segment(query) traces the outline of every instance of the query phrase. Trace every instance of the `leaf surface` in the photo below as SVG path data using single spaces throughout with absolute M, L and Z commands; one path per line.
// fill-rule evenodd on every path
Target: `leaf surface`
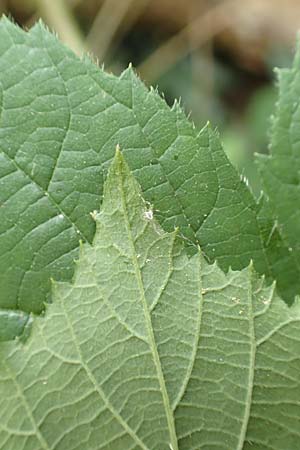
M 93 243 L 82 245 L 72 284 L 54 283 L 53 303 L 47 306 L 45 316 L 35 318 L 31 335 L 25 343 L 16 342 L 0 343 L 0 450 L 78 450 L 82 449 L 147 450 L 251 449 L 294 450 L 299 443 L 300 385 L 299 330 L 300 312 L 298 302 L 291 309 L 274 294 L 274 286 L 265 287 L 264 281 L 256 278 L 251 267 L 239 272 L 229 271 L 226 275 L 215 265 L 209 265 L 199 253 L 189 258 L 175 231 L 167 235 L 151 217 L 138 185 L 118 152 L 111 167 L 105 187 L 103 205 L 100 214 L 93 213 L 98 227 Z
M 300 90 L 300 48 L 298 43 L 298 49 L 294 61 L 293 66 L 289 69 L 278 70 L 279 86 L 279 99 L 277 104 L 276 113 L 272 122 L 270 155 L 257 155 L 257 161 L 264 187 L 280 229 L 284 238 L 288 244 L 290 251 L 294 253 L 297 266 L 300 267 L 300 242 L 299 238 L 300 232 L 300 136 L 299 128 L 300 120 L 300 104 L 299 100 Z
M 99 208 L 105 174 L 114 154 L 115 145 L 120 144 L 131 169 L 140 182 L 145 199 L 154 205 L 158 219 L 166 230 L 171 231 L 177 226 L 191 252 L 195 252 L 199 243 L 209 261 L 217 260 L 222 269 L 242 269 L 253 259 L 256 270 L 277 281 L 279 290 L 284 298 L 290 302 L 300 290 L 300 270 L 294 259 L 294 254 L 283 241 L 267 208 L 261 208 L 226 157 L 217 134 L 208 125 L 199 134 L 176 103 L 171 110 L 153 89 L 149 91 L 129 68 L 118 78 L 104 72 L 87 58 L 80 60 L 39 23 L 26 33 L 4 18 L 0 23 L 0 290 L 0 339 L 8 339 L 22 332 L 31 312 L 40 313 L 50 298 L 50 278 L 66 281 L 71 279 L 80 240 L 91 242 L 96 229 L 89 212 Z M 14 322 L 9 311 L 13 311 Z

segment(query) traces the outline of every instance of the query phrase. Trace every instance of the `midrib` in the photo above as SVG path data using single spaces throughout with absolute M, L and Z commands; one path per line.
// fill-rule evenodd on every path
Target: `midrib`
M 238 443 L 237 450 L 242 450 L 244 447 L 245 441 L 250 415 L 252 399 L 254 382 L 255 369 L 256 347 L 255 333 L 254 326 L 254 316 L 252 304 L 253 300 L 252 295 L 252 283 L 250 278 L 249 281 L 248 297 L 249 307 L 249 321 L 250 343 L 250 362 L 249 367 L 248 386 L 248 390 L 247 395 L 245 401 L 245 406 L 244 415 L 242 419 L 242 424 Z M 248 269 L 248 272 L 252 269 Z
M 141 273 L 134 244 L 133 236 L 132 236 L 130 223 L 128 217 L 126 205 L 126 201 L 122 184 L 123 178 L 121 174 L 121 181 L 119 181 L 119 188 L 122 204 L 123 212 L 128 239 L 131 249 L 132 261 L 135 272 L 145 319 L 147 331 L 149 338 L 149 342 L 155 366 L 159 384 L 163 399 L 164 406 L 170 437 L 170 447 L 174 450 L 178 450 L 178 443 L 177 439 L 173 413 L 171 407 L 162 369 L 153 331 L 151 319 L 145 296 Z

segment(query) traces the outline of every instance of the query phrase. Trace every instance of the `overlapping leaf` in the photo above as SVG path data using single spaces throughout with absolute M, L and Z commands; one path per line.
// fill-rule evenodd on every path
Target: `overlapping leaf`
M 54 284 L 53 304 L 47 306 L 46 315 L 35 319 L 31 335 L 25 344 L 14 342 L 2 343 L 0 349 L 0 450 L 100 450 L 200 450 L 259 449 L 296 450 L 299 440 L 300 388 L 299 326 L 300 310 L 297 303 L 291 309 L 275 296 L 273 287 L 264 287 L 262 280 L 255 279 L 251 267 L 225 275 L 216 265 L 208 265 L 198 253 L 188 258 L 175 232 L 166 235 L 151 217 L 134 178 L 118 152 L 112 165 L 105 189 L 103 207 L 99 215 L 93 214 L 98 226 L 93 244 L 82 245 L 73 283 Z
M 50 278 L 70 281 L 74 268 L 73 261 L 77 254 L 80 239 L 91 242 L 95 229 L 89 213 L 99 208 L 104 176 L 116 145 L 120 143 L 130 167 L 141 184 L 145 199 L 154 204 L 160 222 L 167 231 L 178 225 L 185 242 L 194 250 L 199 242 L 208 260 L 218 260 L 221 267 L 238 269 L 246 267 L 252 257 L 257 271 L 277 280 L 279 289 L 284 298 L 291 301 L 300 288 L 300 272 L 292 251 L 283 242 L 266 205 L 257 205 L 249 190 L 226 158 L 216 133 L 206 126 L 199 135 L 177 104 L 171 110 L 156 92 L 147 90 L 130 68 L 117 78 L 102 71 L 88 59 L 79 60 L 39 23 L 27 34 L 6 19 L 0 21 L 0 227 L 0 338 L 5 339 L 19 333 L 27 322 L 30 312 L 41 313 L 50 294 Z

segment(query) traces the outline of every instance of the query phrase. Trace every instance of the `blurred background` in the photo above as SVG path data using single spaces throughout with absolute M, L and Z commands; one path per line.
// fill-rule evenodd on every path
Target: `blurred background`
M 267 152 L 268 140 L 269 118 L 273 111 L 276 98 L 274 67 L 290 66 L 293 55 L 297 32 L 300 27 L 300 0 L 0 0 L 0 13 L 8 15 L 22 27 L 29 28 L 40 18 L 69 46 L 78 54 L 89 52 L 106 70 L 119 74 L 131 62 L 147 85 L 157 86 L 169 104 L 179 97 L 186 112 L 199 129 L 208 121 L 219 128 L 224 147 L 231 161 L 249 180 L 254 192 L 258 195 L 261 189 L 253 160 L 254 152 Z

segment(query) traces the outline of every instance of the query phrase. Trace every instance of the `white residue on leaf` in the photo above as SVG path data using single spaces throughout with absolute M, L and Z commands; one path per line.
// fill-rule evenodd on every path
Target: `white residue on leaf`
M 149 210 L 144 211 L 143 218 L 150 221 L 153 220 L 153 210 L 151 209 L 147 209 Z

